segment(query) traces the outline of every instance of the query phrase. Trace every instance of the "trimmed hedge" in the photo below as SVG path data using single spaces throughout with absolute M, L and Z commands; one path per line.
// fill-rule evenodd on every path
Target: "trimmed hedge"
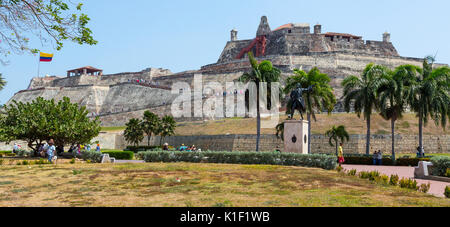
M 343 164 L 348 164 L 367 165 L 373 165 L 373 157 L 372 155 L 352 154 L 344 154 L 345 163 Z M 382 165 L 393 165 L 393 161 L 392 161 L 391 157 L 385 156 L 383 156 L 382 161 Z
M 143 158 L 146 162 L 180 162 L 203 163 L 213 163 L 236 164 L 254 164 L 275 165 L 292 166 L 315 167 L 330 170 L 336 169 L 337 164 L 335 156 L 325 155 L 319 155 L 315 154 L 311 155 L 307 155 L 291 153 L 267 152 L 213 152 L 209 151 L 205 152 L 190 152 L 168 151 L 149 151 L 147 152 L 140 152 L 139 156 Z
M 371 155 L 359 154 L 344 154 L 345 162 L 344 164 L 349 164 L 368 165 L 373 165 L 373 156 Z M 430 158 L 397 158 L 396 161 L 395 166 L 418 166 L 419 161 L 430 161 Z M 382 159 L 382 165 L 389 165 L 393 166 L 395 164 L 390 156 L 385 155 Z
M 437 156 L 430 159 L 433 164 L 433 168 L 432 166 L 433 171 L 433 175 L 440 176 L 445 176 L 447 171 L 450 167 L 450 157 L 442 156 Z
M 419 162 L 422 161 L 430 161 L 430 158 L 398 158 L 396 162 L 397 164 L 395 165 L 400 166 L 418 166 Z
M 123 151 L 131 151 L 135 153 L 141 152 L 143 151 L 147 151 L 156 149 L 160 149 L 162 147 L 158 146 L 127 146 L 125 150 Z
M 82 153 L 82 156 L 84 160 L 88 161 L 88 160 L 94 163 L 100 163 L 102 158 L 102 154 L 101 152 L 93 151 L 87 151 Z
M 110 157 L 119 160 L 132 160 L 134 157 L 134 152 L 130 151 L 122 151 L 116 150 L 118 151 L 104 151 L 101 153 L 105 154 L 109 154 Z

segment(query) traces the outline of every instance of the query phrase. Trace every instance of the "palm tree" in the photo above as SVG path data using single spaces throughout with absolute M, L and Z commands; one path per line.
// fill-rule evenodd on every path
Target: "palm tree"
M 0 74 L 0 92 L 2 90 L 7 83 L 2 76 L 1 72 Z
M 370 127 L 372 111 L 375 109 L 377 101 L 377 96 L 380 86 L 384 83 L 383 79 L 388 72 L 387 67 L 376 65 L 372 64 L 367 65 L 362 74 L 360 78 L 356 76 L 350 76 L 344 79 L 342 84 L 344 88 L 344 107 L 347 112 L 350 112 L 352 106 L 358 117 L 360 117 L 362 112 L 367 124 L 366 149 L 366 154 L 369 155 L 370 153 L 370 137 L 371 139 Z
M 345 126 L 342 125 L 337 127 L 335 126 L 334 126 L 324 134 L 329 137 L 329 142 L 330 146 L 335 146 L 336 148 L 336 156 L 338 156 L 338 142 L 344 143 L 345 141 L 349 141 L 349 139 L 350 137 L 348 132 L 346 131 Z M 335 144 L 334 145 L 332 141 L 334 141 Z
M 126 141 L 135 145 L 136 146 L 138 146 L 140 142 L 144 139 L 144 133 L 141 124 L 141 120 L 132 118 L 134 119 L 130 119 L 128 123 L 126 124 L 126 128 L 124 132 L 124 136 Z
M 433 57 L 425 57 L 423 64 L 423 69 L 417 70 L 416 83 L 413 89 L 413 92 L 408 101 L 412 109 L 416 113 L 419 120 L 419 144 L 420 156 L 423 156 L 424 149 L 423 148 L 423 126 L 427 124 L 430 116 L 435 122 L 437 126 L 440 123 L 445 130 L 447 121 L 450 116 L 450 97 L 449 93 L 450 89 L 450 68 L 446 66 L 433 69 L 434 59 Z
M 333 89 L 330 85 L 330 79 L 327 74 L 321 73 L 319 69 L 315 67 L 307 73 L 302 70 L 298 69 L 294 69 L 294 75 L 288 78 L 286 83 L 285 92 L 287 94 L 291 92 L 297 87 L 297 84 L 301 84 L 302 88 L 314 87 L 313 91 L 304 94 L 307 116 L 309 126 L 308 133 L 308 139 L 311 138 L 311 117 L 316 121 L 317 121 L 315 113 L 321 113 L 325 108 L 330 115 L 336 103 L 336 98 L 333 93 Z M 290 113 L 292 104 L 291 100 L 288 104 L 287 113 L 288 115 Z M 309 139 L 308 142 L 308 153 L 311 154 L 311 140 Z
M 281 123 L 277 125 L 276 128 L 276 136 L 277 138 L 282 140 L 283 142 L 284 140 L 284 123 Z
M 263 61 L 258 64 L 257 60 L 253 56 L 252 52 L 249 52 L 248 55 L 252 70 L 251 72 L 245 73 L 239 78 L 239 81 L 244 83 L 253 82 L 256 84 L 256 103 L 257 109 L 256 107 L 257 117 L 257 132 L 256 151 L 259 151 L 261 128 L 260 103 L 260 83 L 266 82 L 269 87 L 271 83 L 279 82 L 281 77 L 281 71 L 273 66 L 270 61 Z M 267 103 L 272 103 L 269 99 Z M 268 92 L 268 96 L 271 94 Z
M 141 124 L 143 131 L 146 133 L 148 142 L 148 146 L 150 146 L 150 141 L 152 134 L 156 134 L 157 130 L 160 126 L 161 122 L 160 118 L 155 114 L 149 111 L 145 111 L 144 114 L 143 120 Z
M 162 139 L 168 136 L 171 136 L 175 134 L 176 122 L 172 116 L 164 116 L 161 121 L 161 123 L 159 129 L 157 130 L 159 135 L 160 135 L 160 147 L 162 144 Z
M 395 149 L 395 123 L 398 119 L 402 118 L 404 112 L 407 106 L 408 97 L 410 97 L 412 93 L 413 86 L 415 82 L 415 75 L 419 68 L 415 66 L 411 65 L 404 65 L 396 68 L 394 72 L 388 72 L 385 76 L 383 82 L 385 83 L 380 87 L 379 92 L 378 108 L 380 109 L 380 115 L 385 119 L 391 121 L 392 150 L 392 160 L 395 161 L 396 160 Z

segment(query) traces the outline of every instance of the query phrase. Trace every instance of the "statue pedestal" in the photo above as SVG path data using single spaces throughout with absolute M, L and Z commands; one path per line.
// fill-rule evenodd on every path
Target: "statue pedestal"
M 293 153 L 308 154 L 308 121 L 303 120 L 289 120 L 284 123 L 284 143 L 285 147 L 284 152 Z

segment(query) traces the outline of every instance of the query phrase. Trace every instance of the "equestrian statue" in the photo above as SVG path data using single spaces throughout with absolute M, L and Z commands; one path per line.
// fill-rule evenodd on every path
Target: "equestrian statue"
M 314 87 L 312 86 L 311 86 L 307 88 L 302 88 L 301 84 L 297 84 L 297 85 L 296 89 L 291 92 L 290 96 L 291 110 L 290 115 L 290 119 L 293 120 L 295 112 L 297 109 L 299 111 L 301 116 L 301 120 L 304 120 L 303 116 L 303 112 L 306 112 L 306 107 L 305 102 L 303 98 L 303 92 L 309 92 L 307 93 L 313 92 Z

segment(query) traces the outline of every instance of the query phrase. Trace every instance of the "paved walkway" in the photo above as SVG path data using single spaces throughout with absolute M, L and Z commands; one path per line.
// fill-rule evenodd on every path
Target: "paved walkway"
M 342 165 L 343 169 L 350 170 L 355 169 L 359 172 L 364 171 L 377 171 L 381 173 L 389 176 L 397 174 L 401 178 L 414 178 L 414 167 L 409 167 L 387 166 L 375 166 L 355 165 Z M 416 179 L 419 185 L 422 184 L 426 184 L 430 183 L 430 191 L 427 193 L 440 197 L 444 197 L 444 193 L 446 186 L 450 186 L 450 183 L 428 180 Z

